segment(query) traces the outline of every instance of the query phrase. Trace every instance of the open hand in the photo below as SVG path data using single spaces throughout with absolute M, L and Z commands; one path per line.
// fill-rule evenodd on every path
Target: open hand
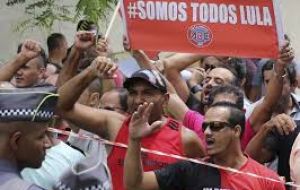
M 134 140 L 139 140 L 153 133 L 157 128 L 161 127 L 163 122 L 161 121 L 157 121 L 149 125 L 148 120 L 150 115 L 153 108 L 153 103 L 148 104 L 148 103 L 145 102 L 144 104 L 140 105 L 139 106 L 135 112 L 133 113 L 129 126 L 129 134 L 131 139 Z

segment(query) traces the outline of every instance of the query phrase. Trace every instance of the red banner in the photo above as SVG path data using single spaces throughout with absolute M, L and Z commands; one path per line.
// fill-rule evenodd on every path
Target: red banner
M 148 51 L 163 51 L 182 52 L 199 53 L 207 55 L 217 55 L 256 58 L 276 58 L 278 53 L 279 40 L 283 40 L 282 27 L 277 4 L 271 0 L 195 0 L 191 1 L 167 0 L 122 0 L 122 12 L 126 21 L 125 24 L 127 31 L 128 38 L 133 49 L 140 49 Z

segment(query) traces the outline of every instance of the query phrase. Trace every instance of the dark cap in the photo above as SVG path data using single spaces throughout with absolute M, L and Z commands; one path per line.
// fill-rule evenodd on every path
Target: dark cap
M 167 91 L 167 87 L 165 79 L 164 79 L 158 71 L 154 70 L 153 70 L 141 69 L 143 70 L 139 70 L 133 73 L 131 77 L 126 79 L 123 85 L 127 90 L 135 81 L 141 79 L 145 81 L 146 81 L 155 88 L 159 90 L 164 93 L 168 92 Z
M 42 86 L 44 87 L 26 88 L 10 88 L 8 89 L 0 88 L 0 121 L 8 122 L 9 121 L 25 121 L 42 122 L 46 122 L 50 120 L 53 116 L 57 101 L 58 97 L 58 94 L 56 94 L 56 88 L 52 86 Z

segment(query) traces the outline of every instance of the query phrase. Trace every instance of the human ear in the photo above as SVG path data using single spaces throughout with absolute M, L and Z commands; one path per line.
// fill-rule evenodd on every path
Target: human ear
M 240 138 L 242 135 L 242 127 L 240 125 L 236 125 L 234 128 L 234 133 L 237 138 Z
M 95 92 L 91 94 L 88 99 L 88 105 L 92 107 L 99 107 L 100 97 L 99 93 Z
M 14 151 L 18 149 L 20 141 L 20 139 L 22 135 L 23 134 L 19 131 L 14 132 L 11 136 L 10 135 L 9 142 L 10 148 L 14 150 Z

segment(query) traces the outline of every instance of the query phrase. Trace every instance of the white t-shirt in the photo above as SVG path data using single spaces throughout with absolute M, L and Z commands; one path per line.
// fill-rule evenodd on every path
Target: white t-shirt
M 77 150 L 72 148 L 63 142 L 61 141 L 60 143 L 46 150 L 46 154 L 45 159 L 42 164 L 41 168 L 37 169 L 25 168 L 21 173 L 23 179 L 27 181 L 31 182 L 46 189 L 52 189 L 54 185 L 58 182 L 59 178 L 70 168 L 85 157 L 84 155 Z

